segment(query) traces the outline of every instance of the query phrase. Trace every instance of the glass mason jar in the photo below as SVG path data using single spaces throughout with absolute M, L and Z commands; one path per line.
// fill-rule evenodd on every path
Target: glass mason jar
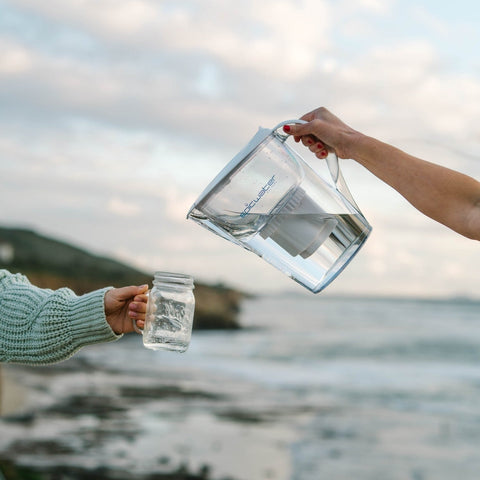
M 145 323 L 143 331 L 143 342 L 145 347 L 156 350 L 163 349 L 183 352 L 187 350 L 191 338 L 195 301 L 193 292 L 194 286 L 193 277 L 184 274 L 164 272 L 156 272 L 154 276 L 153 287 L 149 294 Z

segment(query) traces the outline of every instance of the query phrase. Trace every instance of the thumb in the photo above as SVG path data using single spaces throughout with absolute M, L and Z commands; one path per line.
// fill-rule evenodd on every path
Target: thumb
M 137 295 L 144 293 L 148 290 L 148 285 L 144 284 L 146 285 L 138 286 L 129 286 L 116 289 L 117 298 L 120 300 L 127 300 L 131 298 L 133 298 Z
M 312 133 L 312 131 L 310 123 L 307 123 L 303 124 L 288 124 L 283 127 L 284 132 L 293 136 L 294 136 L 296 142 L 299 142 L 301 137 L 304 136 L 308 135 Z

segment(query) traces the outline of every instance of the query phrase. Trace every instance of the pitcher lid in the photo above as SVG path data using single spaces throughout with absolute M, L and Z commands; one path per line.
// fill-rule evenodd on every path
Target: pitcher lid
M 217 185 L 224 181 L 226 177 L 238 167 L 244 159 L 250 155 L 256 148 L 272 134 L 275 129 L 271 129 L 259 127 L 258 131 L 245 147 L 237 153 L 233 159 L 226 165 L 207 186 L 199 196 L 190 209 L 187 215 L 187 219 L 190 214 L 199 204 L 203 202 Z

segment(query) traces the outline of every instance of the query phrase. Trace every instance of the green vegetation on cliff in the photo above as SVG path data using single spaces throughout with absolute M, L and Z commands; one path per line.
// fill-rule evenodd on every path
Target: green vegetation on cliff
M 106 286 L 119 287 L 132 284 L 151 284 L 152 274 L 141 271 L 110 258 L 98 256 L 66 243 L 40 235 L 33 231 L 25 229 L 0 227 L 0 268 L 26 275 L 32 283 L 42 288 L 56 289 L 62 287 L 69 287 L 79 295 Z M 194 323 L 195 329 L 238 328 L 238 314 L 243 296 L 242 293 L 221 285 L 208 285 L 195 281 L 195 293 L 196 305 Z

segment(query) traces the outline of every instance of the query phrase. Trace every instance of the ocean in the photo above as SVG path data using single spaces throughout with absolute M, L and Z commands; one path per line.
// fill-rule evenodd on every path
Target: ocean
M 183 354 L 146 350 L 139 335 L 128 335 L 117 342 L 86 347 L 70 360 L 50 367 L 3 366 L 4 374 L 24 394 L 24 400 L 0 418 L 0 472 L 18 472 L 23 468 L 38 475 L 63 480 L 89 478 L 251 480 L 429 480 L 478 480 L 480 463 L 480 301 L 354 298 L 285 294 L 245 300 L 240 316 L 243 329 L 236 331 L 195 331 L 188 351 Z

